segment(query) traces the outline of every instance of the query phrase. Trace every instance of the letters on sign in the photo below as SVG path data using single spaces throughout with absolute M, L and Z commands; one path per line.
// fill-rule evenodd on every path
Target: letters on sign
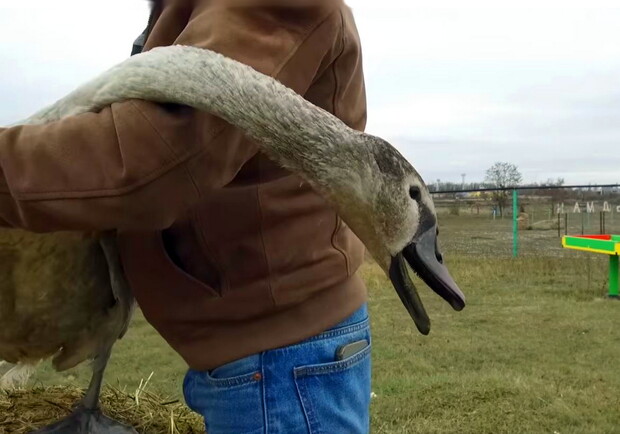
M 587 202 L 580 202 L 576 201 L 570 210 L 573 214 L 580 213 L 584 212 L 590 214 L 594 213 L 599 212 L 611 213 L 615 211 L 616 213 L 620 214 L 620 205 L 613 205 L 606 201 L 601 204 L 594 201 Z M 559 203 L 555 205 L 556 214 L 564 214 L 568 212 L 566 207 L 564 203 Z

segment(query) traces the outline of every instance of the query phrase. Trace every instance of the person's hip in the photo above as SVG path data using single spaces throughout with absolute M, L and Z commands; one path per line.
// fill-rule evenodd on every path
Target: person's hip
M 349 317 L 334 327 L 318 335 L 291 346 L 267 351 L 226 364 L 210 371 L 188 371 L 184 383 L 185 398 L 190 407 L 204 416 L 208 432 L 212 434 L 223 433 L 314 433 L 318 432 L 341 433 L 368 433 L 370 396 L 371 340 L 367 309 L 365 305 Z

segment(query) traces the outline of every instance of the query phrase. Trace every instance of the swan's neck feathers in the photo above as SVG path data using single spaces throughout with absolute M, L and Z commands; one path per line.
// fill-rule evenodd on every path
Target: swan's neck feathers
M 65 116 L 98 110 L 113 103 L 128 99 L 138 99 L 187 105 L 213 114 L 240 128 L 259 143 L 263 151 L 282 166 L 301 175 L 323 192 L 331 195 L 337 191 L 342 194 L 343 185 L 331 185 L 345 182 L 349 190 L 360 184 L 350 176 L 358 177 L 361 172 L 359 165 L 368 151 L 360 133 L 351 129 L 333 115 L 315 106 L 275 80 L 245 65 L 208 50 L 181 46 L 155 49 L 133 57 L 113 68 L 27 120 L 26 123 L 58 120 Z

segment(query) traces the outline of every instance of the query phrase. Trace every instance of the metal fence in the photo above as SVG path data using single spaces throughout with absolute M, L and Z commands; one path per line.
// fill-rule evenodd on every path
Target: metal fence
M 453 235 L 442 238 L 448 249 L 461 253 L 473 253 L 485 255 L 513 255 L 564 254 L 561 244 L 561 237 L 565 235 L 600 234 L 620 234 L 620 185 L 584 185 L 578 186 L 534 186 L 530 187 L 465 189 L 456 191 L 432 191 L 441 227 Z

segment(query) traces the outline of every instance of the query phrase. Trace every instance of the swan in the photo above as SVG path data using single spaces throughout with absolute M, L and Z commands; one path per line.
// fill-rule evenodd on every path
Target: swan
M 209 50 L 178 45 L 157 48 L 129 58 L 19 124 L 40 124 L 87 112 L 95 112 L 113 103 L 129 99 L 140 99 L 163 103 L 177 103 L 212 113 L 241 129 L 258 142 L 263 152 L 280 165 L 304 178 L 335 207 L 343 219 L 363 242 L 372 256 L 385 272 L 420 332 L 429 334 L 430 320 L 408 273 L 408 264 L 428 286 L 458 311 L 465 307 L 465 298 L 444 264 L 437 242 L 438 229 L 436 215 L 430 194 L 420 175 L 398 151 L 383 139 L 351 129 L 336 117 L 312 104 L 275 80 L 245 65 Z M 113 234 L 90 236 L 73 233 L 35 234 L 16 229 L 6 229 L 3 236 L 13 237 L 11 274 L 27 261 L 51 268 L 58 274 L 55 280 L 43 283 L 46 289 L 0 283 L 0 358 L 26 366 L 38 360 L 54 356 L 55 368 L 66 369 L 88 359 L 95 359 L 92 380 L 84 398 L 70 417 L 38 432 L 59 433 L 71 431 L 94 433 L 136 433 L 132 430 L 104 416 L 98 409 L 98 399 L 104 371 L 113 345 L 127 328 L 134 303 L 128 285 L 123 276 Z M 62 315 L 75 321 L 64 331 L 74 339 L 61 345 L 59 330 L 46 334 L 41 321 L 33 328 L 26 322 L 33 319 L 32 309 L 50 322 Z M 74 259 L 54 268 L 52 256 L 59 252 Z M 45 245 L 49 247 L 24 254 L 29 245 Z M 27 314 L 9 307 L 25 305 Z M 29 327 L 28 346 L 22 331 Z

